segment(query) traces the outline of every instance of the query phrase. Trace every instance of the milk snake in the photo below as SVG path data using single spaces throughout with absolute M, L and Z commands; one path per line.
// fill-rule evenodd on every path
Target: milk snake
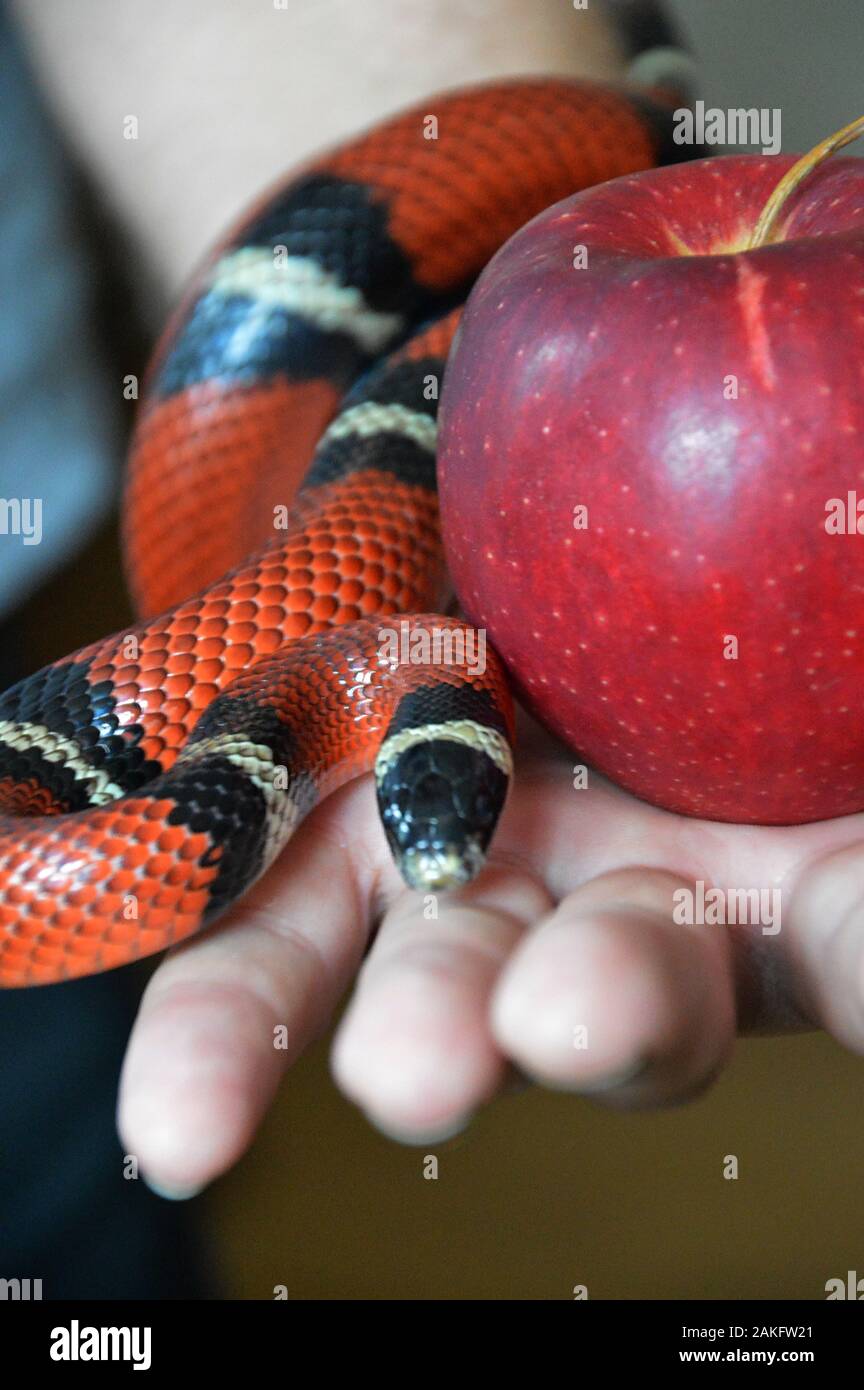
M 211 255 L 165 332 L 151 368 L 131 448 L 124 524 L 130 581 L 142 621 L 31 675 L 0 698 L 0 984 L 14 986 L 51 982 L 108 969 L 178 942 L 214 919 L 274 860 L 307 810 L 339 784 L 374 766 L 379 808 L 390 845 L 407 883 L 428 893 L 466 881 L 481 867 L 511 776 L 512 709 L 503 672 L 491 649 L 478 661 L 477 634 L 445 612 L 450 598 L 437 520 L 435 477 L 436 412 L 449 346 L 470 284 L 501 243 L 532 215 L 582 187 L 682 155 L 671 142 L 672 102 L 643 92 L 576 81 L 536 79 L 501 82 L 428 100 L 314 162 L 266 197 Z

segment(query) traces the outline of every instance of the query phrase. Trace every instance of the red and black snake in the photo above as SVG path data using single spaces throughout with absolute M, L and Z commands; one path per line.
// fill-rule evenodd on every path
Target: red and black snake
M 0 984 L 11 986 L 53 982 L 110 968 L 178 942 L 214 919 L 272 862 L 310 807 L 344 781 L 374 766 L 381 815 L 390 846 L 408 884 L 430 892 L 467 881 L 481 865 L 511 779 L 512 711 L 504 675 L 492 651 L 478 661 L 477 633 L 442 613 L 450 599 L 437 522 L 435 439 L 438 397 L 461 302 L 490 255 L 526 220 L 577 189 L 683 155 L 671 141 L 672 105 L 658 98 L 586 82 L 551 79 L 502 82 L 429 100 L 311 164 L 265 199 L 212 255 L 167 330 L 151 370 L 131 450 L 125 524 L 130 580 L 142 621 L 37 672 L 0 698 Z

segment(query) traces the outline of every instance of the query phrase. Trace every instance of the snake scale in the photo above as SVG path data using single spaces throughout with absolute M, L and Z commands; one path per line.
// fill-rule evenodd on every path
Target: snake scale
M 344 781 L 373 768 L 384 831 L 404 878 L 412 887 L 434 892 L 470 880 L 482 862 L 511 780 L 513 715 L 505 674 L 491 649 L 478 661 L 477 634 L 452 615 L 435 488 L 436 415 L 448 352 L 470 284 L 500 245 L 534 214 L 583 187 L 682 156 L 671 140 L 672 104 L 643 91 L 552 78 L 505 81 L 430 99 L 307 165 L 265 197 L 209 257 L 167 327 L 151 367 L 130 450 L 124 523 L 129 579 L 141 620 L 29 676 L 0 698 L 0 984 L 44 984 L 107 969 L 175 944 L 213 920 L 271 864 L 308 810 Z

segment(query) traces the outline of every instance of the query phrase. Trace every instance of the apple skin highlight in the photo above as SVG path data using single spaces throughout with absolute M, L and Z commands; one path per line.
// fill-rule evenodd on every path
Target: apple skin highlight
M 463 607 L 504 658 L 522 701 L 589 763 L 631 792 L 667 809 L 718 820 L 771 824 L 801 823 L 864 810 L 864 160 L 840 159 L 819 167 L 792 195 L 767 246 L 745 250 L 764 204 L 796 156 L 730 156 L 629 175 L 556 204 L 519 231 L 485 268 L 469 300 L 443 385 L 439 457 L 442 518 L 449 565 Z M 847 526 L 837 525 L 835 499 L 842 499 Z

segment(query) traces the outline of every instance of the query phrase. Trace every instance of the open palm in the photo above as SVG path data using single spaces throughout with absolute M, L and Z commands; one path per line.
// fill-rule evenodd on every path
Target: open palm
M 405 889 L 389 858 L 369 776 L 343 789 L 309 817 L 273 868 L 232 912 L 208 933 L 172 951 L 150 980 L 130 1044 L 121 1089 L 120 1124 L 124 1142 L 152 1183 L 172 1195 L 188 1195 L 226 1170 L 245 1151 L 286 1067 L 323 1031 L 362 961 L 355 993 L 336 1035 L 332 1061 L 338 1083 L 380 1129 L 400 1139 L 426 1142 L 461 1128 L 474 1110 L 495 1095 L 515 1067 L 540 1083 L 595 1095 L 616 1106 L 660 1105 L 685 1099 L 712 1081 L 727 1060 L 736 1032 L 824 1026 L 851 1049 L 864 1049 L 864 815 L 797 827 L 749 827 L 693 820 L 652 808 L 591 773 L 587 789 L 573 788 L 572 755 L 525 720 L 514 786 L 488 864 L 474 884 L 456 894 L 427 900 Z M 673 894 L 700 881 L 710 888 L 779 890 L 780 925 L 679 925 Z

